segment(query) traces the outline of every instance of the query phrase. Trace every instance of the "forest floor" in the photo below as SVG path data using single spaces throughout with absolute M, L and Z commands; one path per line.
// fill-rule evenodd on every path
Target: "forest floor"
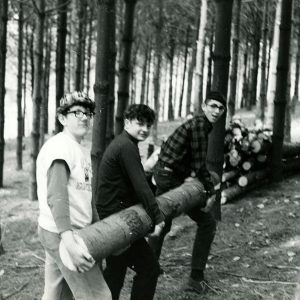
M 215 290 L 202 297 L 185 289 L 185 283 L 189 277 L 190 267 L 191 251 L 196 228 L 195 224 L 186 216 L 182 216 L 175 219 L 171 232 L 165 241 L 160 262 L 165 272 L 159 279 L 155 300 L 212 299 L 217 300 L 250 299 L 294 299 L 295 289 L 300 277 L 300 172 L 277 184 L 273 183 L 266 185 L 246 194 L 236 202 L 227 204 L 222 207 L 222 220 L 219 224 L 217 234 L 211 250 L 206 273 L 207 278 Z M 37 236 L 38 203 L 28 201 L 29 173 L 30 166 L 29 145 L 30 141 L 26 138 L 24 154 L 24 170 L 16 172 L 15 143 L 14 139 L 6 142 L 4 188 L 0 189 L 0 219 L 2 231 L 2 242 L 6 253 L 0 257 L 0 300 L 9 299 L 32 300 L 41 298 L 43 287 L 44 253 Z M 120 300 L 128 300 L 133 276 L 133 272 L 129 271 Z M 300 143 L 300 120 L 293 123 L 294 140 Z M 168 134 L 179 122 L 171 124 L 166 123 L 161 125 L 161 133 Z M 246 120 L 248 115 L 244 114 L 242 120 Z

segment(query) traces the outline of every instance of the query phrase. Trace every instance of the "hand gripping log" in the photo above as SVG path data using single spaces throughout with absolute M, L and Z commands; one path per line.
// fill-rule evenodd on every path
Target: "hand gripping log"
M 77 231 L 77 240 L 81 246 L 88 250 L 88 251 L 95 260 L 100 260 L 123 248 L 127 248 L 131 243 L 140 238 L 145 236 L 151 229 L 152 223 L 150 218 L 142 206 L 138 204 L 121 211 L 91 225 Z M 198 205 L 206 202 L 206 194 L 203 186 L 201 182 L 194 178 L 190 181 L 184 183 L 180 186 L 156 198 L 160 209 L 166 217 L 170 217 L 174 218 Z M 75 270 L 73 264 L 63 243 L 61 241 L 60 246 L 60 257 L 67 268 Z M 219 184 L 219 177 L 214 173 L 212 173 L 215 185 Z

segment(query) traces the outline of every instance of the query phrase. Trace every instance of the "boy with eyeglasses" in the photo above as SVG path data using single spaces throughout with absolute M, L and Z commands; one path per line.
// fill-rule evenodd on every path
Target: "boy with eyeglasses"
M 57 117 L 64 130 L 51 138 L 42 146 L 37 159 L 37 177 L 39 208 L 40 210 L 38 222 L 39 226 L 38 231 L 40 240 L 45 250 L 45 285 L 42 300 L 59 300 L 78 299 L 93 300 L 97 299 L 106 300 L 111 299 L 111 294 L 100 269 L 88 252 L 80 246 L 76 238 L 76 231 L 99 220 L 95 206 L 92 200 L 91 180 L 92 174 L 90 156 L 90 152 L 81 145 L 82 140 L 88 132 L 90 121 L 93 116 L 95 104 L 88 96 L 81 92 L 73 92 L 65 95 L 61 100 L 57 112 Z M 59 253 L 59 244 L 61 239 L 69 253 L 75 267 L 74 271 L 67 269 L 61 261 Z
M 148 184 L 139 153 L 138 143 L 145 140 L 149 136 L 151 127 L 155 118 L 155 113 L 151 108 L 143 104 L 134 104 L 129 106 L 124 115 L 124 131 L 113 140 L 106 150 L 101 161 L 98 176 L 98 183 L 99 198 L 95 200 L 100 219 L 102 219 L 136 204 L 141 203 L 152 220 L 153 226 L 152 236 L 159 235 L 164 225 L 164 218 L 159 208 L 154 195 Z M 106 268 L 104 271 L 104 277 L 112 293 L 113 300 L 118 300 L 122 289 L 126 273 L 127 267 L 131 268 L 136 274 L 133 280 L 130 300 L 152 300 L 154 296 L 155 291 L 160 269 L 159 264 L 153 252 L 144 238 L 140 238 L 125 249 L 121 249 L 118 253 L 115 253 L 106 258 Z
M 191 267 L 192 267 L 191 273 L 187 284 L 189 288 L 199 293 L 207 291 L 208 285 L 204 278 L 204 272 L 212 242 L 214 238 L 216 229 L 216 221 L 211 211 L 215 201 L 215 188 L 210 174 L 207 168 L 206 163 L 208 140 L 208 135 L 212 128 L 212 124 L 217 122 L 226 109 L 226 102 L 224 97 L 218 92 L 213 91 L 208 93 L 207 97 L 202 105 L 202 109 L 199 114 L 189 119 L 175 130 L 162 145 L 157 164 L 154 168 L 154 178 L 157 185 L 156 195 L 160 195 L 179 186 L 193 174 L 202 182 L 207 193 L 207 202 L 193 209 L 186 214 L 197 223 L 197 230 L 193 248 Z M 172 220 L 165 220 L 165 226 L 160 236 L 149 238 L 149 243 L 159 259 L 163 242 L 165 235 L 171 230 Z

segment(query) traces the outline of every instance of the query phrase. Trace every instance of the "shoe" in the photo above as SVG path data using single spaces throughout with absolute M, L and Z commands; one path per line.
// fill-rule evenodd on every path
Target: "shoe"
M 207 281 L 203 279 L 203 280 L 198 281 L 193 279 L 190 277 L 187 283 L 187 290 L 191 290 L 199 294 L 203 294 L 207 293 L 210 290 L 214 292 L 216 292 L 216 290 L 209 285 Z

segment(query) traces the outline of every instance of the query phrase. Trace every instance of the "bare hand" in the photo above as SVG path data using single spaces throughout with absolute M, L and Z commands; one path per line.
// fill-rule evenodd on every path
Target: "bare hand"
M 213 195 L 207 199 L 206 206 L 200 210 L 206 213 L 210 211 L 214 204 L 216 200 L 216 196 L 215 194 Z
M 160 223 L 155 225 L 154 230 L 153 232 L 149 234 L 149 237 L 157 237 L 161 234 L 163 227 L 164 229 L 165 223 L 164 221 Z
M 88 271 L 94 266 L 95 262 L 93 258 L 89 253 L 81 244 L 78 235 L 72 231 L 68 231 L 64 232 L 61 234 L 62 240 L 67 250 L 76 269 L 79 273 Z

